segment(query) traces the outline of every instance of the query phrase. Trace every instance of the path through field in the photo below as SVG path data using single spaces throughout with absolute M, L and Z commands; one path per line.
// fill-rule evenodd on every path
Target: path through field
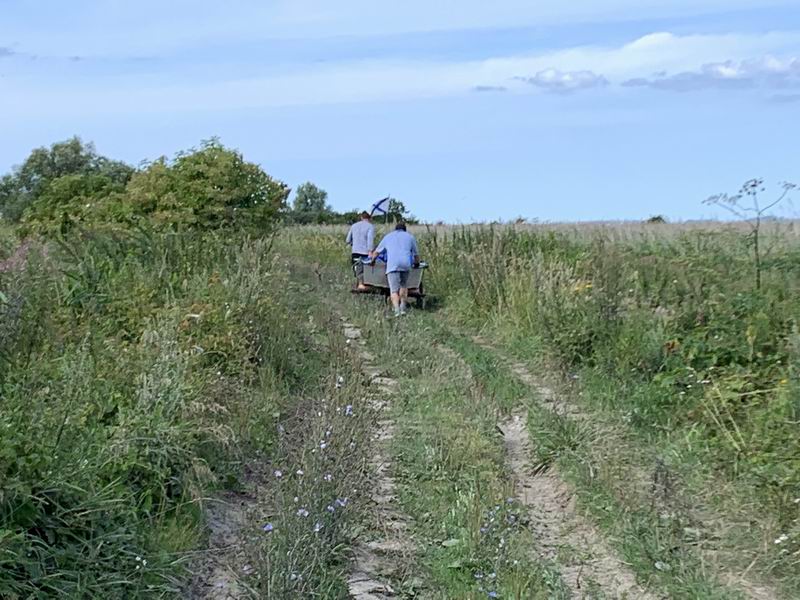
M 603 523 L 583 504 L 572 480 L 559 466 L 558 454 L 571 452 L 569 442 L 556 451 L 553 461 L 543 461 L 541 452 L 553 443 L 548 430 L 563 428 L 571 436 L 593 418 L 559 395 L 524 364 L 505 358 L 504 350 L 484 338 L 461 334 L 436 314 L 416 311 L 404 319 L 390 319 L 384 306 L 374 299 L 351 298 L 338 270 L 317 269 L 309 275 L 320 309 L 328 312 L 351 349 L 351 360 L 369 386 L 368 402 L 375 416 L 361 433 L 375 442 L 369 460 L 364 462 L 362 477 L 371 484 L 367 507 L 346 551 L 342 574 L 348 597 L 363 600 L 394 598 L 455 599 L 499 598 L 612 599 L 710 598 L 721 599 L 780 597 L 762 587 L 746 584 L 724 587 L 725 573 L 706 572 L 694 554 L 675 554 L 670 564 L 649 553 L 649 532 L 636 539 L 617 537 L 629 533 Z M 212 545 L 188 597 L 218 599 L 260 597 L 243 583 L 251 564 L 242 550 L 247 532 L 242 520 L 259 491 L 220 498 L 227 502 L 208 511 Z M 653 483 L 641 472 L 630 483 L 636 490 Z M 615 499 L 608 497 L 609 511 Z

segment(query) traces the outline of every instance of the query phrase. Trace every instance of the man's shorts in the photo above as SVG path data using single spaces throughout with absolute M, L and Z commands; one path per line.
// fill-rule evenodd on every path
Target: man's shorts
M 397 294 L 401 288 L 407 288 L 409 276 L 409 271 L 396 271 L 387 273 L 387 277 L 391 294 Z

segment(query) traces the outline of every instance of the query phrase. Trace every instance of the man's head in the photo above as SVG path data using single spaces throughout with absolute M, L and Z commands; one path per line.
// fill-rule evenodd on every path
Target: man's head
M 361 219 L 367 221 L 371 220 L 371 216 L 368 212 L 364 211 L 363 211 L 360 216 Z
M 403 221 L 398 221 L 395 226 L 395 230 L 404 231 L 408 230 L 407 229 L 406 223 Z

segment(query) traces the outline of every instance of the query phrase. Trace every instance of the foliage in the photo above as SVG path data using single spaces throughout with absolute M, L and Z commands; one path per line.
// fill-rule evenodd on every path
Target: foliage
M 775 261 L 763 265 L 761 292 L 749 285 L 752 264 L 745 251 L 747 242 L 734 232 L 698 230 L 652 239 L 644 234 L 612 243 L 605 232 L 559 233 L 544 228 L 527 230 L 482 228 L 454 230 L 444 236 L 437 234 L 422 239 L 435 270 L 431 287 L 451 301 L 452 317 L 475 327 L 487 327 L 522 347 L 544 347 L 567 372 L 615 382 L 614 391 L 624 386 L 629 392 L 611 397 L 595 393 L 592 398 L 623 414 L 649 436 L 688 436 L 697 458 L 737 485 L 750 490 L 783 523 L 796 519 L 800 494 L 800 440 L 792 432 L 800 414 L 795 380 L 798 360 L 796 338 L 800 308 L 800 270 L 792 257 L 798 252 L 797 237 L 781 238 L 773 231 L 768 237 Z
M 306 182 L 297 187 L 295 198 L 293 202 L 293 210 L 300 213 L 311 212 L 321 213 L 333 211 L 327 203 L 328 193 L 311 182 Z
M 97 156 L 93 147 L 75 139 L 56 145 L 49 150 L 41 149 L 34 151 L 24 164 L 0 183 L 0 205 L 10 220 L 23 220 L 23 232 L 65 232 L 76 226 L 129 228 L 142 225 L 168 230 L 195 228 L 208 230 L 234 226 L 266 230 L 279 223 L 289 191 L 286 185 L 270 177 L 258 165 L 245 161 L 239 152 L 226 148 L 217 140 L 205 141 L 200 148 L 179 153 L 172 161 L 163 157 L 136 171 L 120 163 Z
M 89 178 L 94 182 L 94 187 L 101 179 L 107 186 L 124 186 L 133 172 L 132 168 L 123 163 L 98 155 L 93 144 L 82 142 L 77 136 L 65 141 L 53 144 L 50 148 L 36 148 L 25 161 L 11 173 L 0 179 L 0 214 L 3 218 L 13 222 L 20 220 L 28 207 L 35 203 L 47 193 L 51 185 L 62 177 Z M 64 201 L 62 194 L 56 192 L 58 200 Z
M 132 177 L 121 203 L 123 212 L 137 219 L 145 218 L 156 226 L 177 229 L 188 227 L 213 229 L 236 224 L 267 227 L 276 222 L 289 193 L 288 187 L 265 173 L 258 165 L 245 161 L 239 152 L 225 148 L 215 139 L 203 143 L 200 149 L 179 153 L 173 161 L 162 158 L 152 163 Z

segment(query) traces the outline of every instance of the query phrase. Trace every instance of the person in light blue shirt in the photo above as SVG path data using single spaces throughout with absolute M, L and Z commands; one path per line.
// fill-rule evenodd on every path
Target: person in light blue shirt
M 361 220 L 351 226 L 346 238 L 346 243 L 351 246 L 351 260 L 355 266 L 356 273 L 358 284 L 358 289 L 364 289 L 363 276 L 363 265 L 360 259 L 368 257 L 374 246 L 375 229 L 371 222 L 371 215 L 365 211 L 361 213 Z
M 406 313 L 407 307 L 408 289 L 407 285 L 409 274 L 412 268 L 419 265 L 419 260 L 417 244 L 415 237 L 407 231 L 405 222 L 398 222 L 394 231 L 386 235 L 370 256 L 373 260 L 384 251 L 386 252 L 386 271 L 390 289 L 391 299 L 396 315 L 402 315 Z

